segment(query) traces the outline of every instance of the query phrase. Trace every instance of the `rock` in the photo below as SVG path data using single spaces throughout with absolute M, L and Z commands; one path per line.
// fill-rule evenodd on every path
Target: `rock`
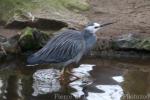
M 107 37 L 101 37 L 97 38 L 97 41 L 93 49 L 93 51 L 101 51 L 110 50 L 112 47 L 112 39 Z
M 150 37 L 146 37 L 146 38 L 141 39 L 140 38 L 139 43 L 138 42 L 135 46 L 137 49 L 150 51 Z
M 2 59 L 6 56 L 4 52 L 0 51 L 0 63 Z
M 132 33 L 128 34 L 121 35 L 114 37 L 111 38 L 107 37 L 102 37 L 98 38 L 97 42 L 95 46 L 95 48 L 93 48 L 90 54 L 91 54 L 90 56 L 102 57 L 113 58 L 138 58 L 149 59 L 150 57 L 150 37 L 148 36 L 143 36 L 138 34 Z
M 7 41 L 7 38 L 3 36 L 0 35 L 0 60 L 4 58 L 2 57 L 5 57 L 6 53 L 4 50 L 3 45 L 2 47 L 2 43 Z
M 41 69 L 43 70 L 39 70 L 34 73 L 33 76 L 34 81 L 33 86 L 34 91 L 32 95 L 35 96 L 39 95 L 40 94 L 45 94 L 54 92 L 58 92 L 60 89 L 61 88 L 60 83 L 58 79 L 60 76 L 60 71 L 55 69 Z
M 93 66 L 96 66 L 94 65 L 87 64 L 83 64 L 78 67 L 79 68 L 74 68 L 71 72 L 71 73 L 73 76 L 70 75 L 68 79 L 64 82 L 68 81 L 68 83 L 66 84 L 61 84 L 61 81 L 59 81 L 60 73 L 60 71 L 56 69 L 43 69 L 36 71 L 33 75 L 34 82 L 33 83 L 33 87 L 34 91 L 32 95 L 35 96 L 39 95 L 40 94 L 56 93 L 65 93 L 67 92 L 68 95 L 68 93 L 67 91 L 71 91 L 69 92 L 69 95 L 72 95 L 74 97 L 79 99 L 80 98 L 85 95 L 84 90 L 83 92 L 84 87 L 91 85 L 93 82 L 92 77 L 91 79 L 90 71 L 93 70 Z M 80 77 L 79 78 L 79 79 L 75 77 L 74 76 Z M 69 88 L 71 90 L 68 90 L 68 86 Z
M 116 49 L 134 49 L 135 47 L 135 45 L 139 40 L 132 35 L 134 34 L 126 34 L 128 35 L 123 35 L 116 38 L 118 39 L 114 39 L 113 44 L 113 48 Z
M 20 36 L 21 35 L 16 35 L 14 36 L 13 36 L 8 39 L 6 40 L 8 41 L 6 41 L 2 43 L 1 42 L 1 47 L 2 51 L 6 54 L 7 53 L 20 53 L 21 52 L 20 48 L 18 44 L 18 40 Z
M 113 49 L 124 50 L 141 50 L 150 51 L 150 37 L 142 37 L 138 35 L 130 34 L 126 35 L 123 35 L 119 37 L 115 40 L 114 39 L 112 47 Z
M 38 49 L 42 47 L 44 45 L 45 45 L 49 38 L 49 35 L 45 33 L 38 31 L 40 30 L 33 29 L 29 27 L 28 27 L 23 30 L 19 39 L 19 44 L 21 48 L 23 51 L 32 50 Z
M 0 36 L 0 43 L 6 42 L 7 40 L 7 38 L 1 35 Z
M 8 26 L 10 25 L 14 25 L 14 23 L 20 24 L 18 26 L 18 28 L 21 23 L 23 23 L 22 25 L 23 29 L 25 24 L 26 25 L 29 22 L 33 24 L 36 20 L 40 19 L 44 19 L 58 21 L 64 22 L 69 24 L 70 23 L 72 22 L 84 24 L 85 23 L 87 23 L 88 19 L 80 14 L 78 13 L 81 11 L 85 11 L 89 9 L 89 5 L 87 2 L 87 0 L 60 0 L 49 0 L 43 1 L 39 0 L 23 1 L 13 0 L 15 1 L 5 0 L 1 0 L 0 3 L 0 21 L 4 21 L 7 23 L 9 23 Z
M 22 29 L 28 26 L 31 27 L 33 27 L 44 30 L 58 30 L 64 27 L 66 27 L 69 25 L 67 23 L 62 21 L 49 19 L 40 18 L 36 18 L 34 21 L 28 20 L 19 20 L 15 19 L 8 22 L 7 23 L 5 27 L 5 28 L 16 29 L 14 28 L 18 29 Z

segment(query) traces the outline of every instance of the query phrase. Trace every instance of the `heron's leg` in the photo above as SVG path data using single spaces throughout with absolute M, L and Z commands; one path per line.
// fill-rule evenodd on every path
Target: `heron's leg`
M 61 75 L 65 74 L 66 70 L 67 70 L 67 66 L 63 66 L 62 70 L 61 71 Z
M 75 75 L 71 72 L 72 68 L 76 67 L 80 67 L 78 66 L 77 65 L 77 64 L 73 63 L 68 66 L 63 67 L 62 71 L 61 69 L 61 73 L 60 80 L 62 81 L 71 82 L 75 81 L 76 80 L 81 79 L 81 78 Z M 68 77 L 69 79 L 69 76 L 71 76 L 75 77 L 75 79 L 71 81 L 69 81 Z M 79 65 L 80 64 L 78 64 L 78 65 Z
M 80 79 L 81 79 L 81 78 L 75 75 L 71 72 L 72 68 L 79 67 L 79 64 L 73 63 L 71 64 L 69 64 L 71 65 L 66 68 L 66 73 L 70 75 L 71 76 L 75 77 L 75 79 L 73 81 Z
M 64 67 L 64 65 L 60 73 L 60 80 L 64 81 L 66 79 L 67 75 L 66 74 L 66 70 L 67 66 Z
M 71 71 L 66 70 L 66 74 L 67 73 L 72 76 L 76 78 L 76 79 L 80 79 L 81 78 L 77 76 L 70 72 Z
M 72 67 L 72 64 L 71 64 L 67 66 L 62 66 L 62 69 L 60 73 L 61 73 L 61 75 L 65 74 L 67 71 L 67 73 L 71 71 Z

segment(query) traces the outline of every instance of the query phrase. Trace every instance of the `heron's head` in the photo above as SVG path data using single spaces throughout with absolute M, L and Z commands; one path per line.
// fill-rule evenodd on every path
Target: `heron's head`
M 85 29 L 86 30 L 92 32 L 90 33 L 95 33 L 96 32 L 103 27 L 114 23 L 110 22 L 112 23 L 107 23 L 101 24 L 94 22 L 96 23 L 91 23 L 86 26 Z

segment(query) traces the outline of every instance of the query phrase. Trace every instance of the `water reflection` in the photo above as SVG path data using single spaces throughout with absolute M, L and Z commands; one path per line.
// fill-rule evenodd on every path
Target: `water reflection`
M 124 77 L 122 76 L 113 76 L 112 79 L 115 80 L 115 81 L 120 83 L 124 81 Z
M 122 87 L 124 91 L 124 95 L 122 96 L 122 100 L 126 100 L 129 99 L 136 100 L 138 99 L 143 100 L 141 99 L 145 100 L 149 100 L 150 98 L 150 79 L 149 81 L 150 77 L 150 72 L 142 72 L 138 70 L 130 71 L 132 70 L 127 70 L 124 75 L 125 81 L 125 83 L 124 81 Z
M 21 78 L 17 75 L 12 75 L 14 76 L 10 76 L 8 79 L 7 84 L 7 100 L 24 100 L 24 97 L 22 93 L 22 85 Z
M 4 86 L 5 84 L 3 80 L 1 78 L 0 81 L 0 100 L 5 99 L 6 99 L 5 92 L 6 94 L 6 87 Z
M 91 76 L 89 72 L 93 70 L 93 67 L 96 65 L 85 64 L 80 65 L 78 68 L 74 68 L 72 71 L 73 75 L 74 75 L 80 78 L 80 79 L 77 80 L 70 83 L 69 86 L 70 86 L 76 90 L 75 92 L 71 93 L 75 98 L 79 98 L 83 96 L 86 96 L 85 92 L 83 90 L 85 86 L 88 86 L 92 84 L 93 80 L 92 81 Z M 74 78 L 75 77 L 70 77 L 70 80 L 73 80 Z
M 60 82 L 58 78 L 60 77 L 59 70 L 54 69 L 50 68 L 52 69 L 44 69 L 36 71 L 33 75 L 33 77 L 34 81 L 32 86 L 34 90 L 35 91 L 31 94 L 34 96 L 37 96 L 41 94 L 45 94 L 54 92 L 58 92 L 61 88 Z
M 104 91 L 103 93 L 94 93 L 90 92 L 87 94 L 89 94 L 87 98 L 87 100 L 120 100 L 121 96 L 122 98 L 123 92 L 123 91 L 120 85 L 97 85 L 96 88 L 97 88 Z M 124 80 L 122 76 L 113 76 L 112 79 L 119 83 L 123 82 Z
M 99 85 L 95 87 L 97 87 L 97 88 L 104 91 L 104 93 L 95 93 L 89 92 L 89 94 L 87 98 L 87 100 L 120 100 L 121 97 L 123 93 L 123 91 L 121 87 L 122 86 L 116 85 Z
M 72 82 L 63 90 L 57 91 L 59 92 L 55 92 L 34 96 L 31 95 L 35 92 L 34 91 L 32 87 L 34 83 L 33 80 L 32 76 L 38 69 L 39 68 L 34 69 L 24 68 L 24 63 L 20 61 L 14 61 L 3 63 L 0 66 L 1 67 L 0 74 L 0 100 L 79 100 L 77 99 L 84 100 L 136 100 L 137 98 L 141 98 L 138 100 L 142 100 L 142 98 L 144 98 L 143 100 L 150 100 L 150 70 L 149 65 L 150 67 L 150 62 L 145 60 L 127 60 L 123 59 L 117 60 L 89 58 L 82 61 L 81 60 L 81 64 L 85 64 L 87 65 L 82 65 L 78 68 L 76 68 L 71 72 L 75 72 L 75 74 L 82 78 L 73 82 Z M 73 80 L 74 77 L 70 77 L 70 80 Z M 44 68 L 46 67 L 41 66 Z

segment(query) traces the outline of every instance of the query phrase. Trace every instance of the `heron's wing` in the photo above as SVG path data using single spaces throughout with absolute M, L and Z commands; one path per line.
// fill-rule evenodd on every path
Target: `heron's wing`
M 30 57 L 29 58 L 28 60 L 29 64 L 33 64 L 50 63 L 56 63 L 65 62 L 69 60 L 74 58 L 75 57 L 81 52 L 83 51 L 83 39 L 80 33 L 76 31 L 67 31 L 69 32 L 65 32 L 60 35 L 55 37 L 51 40 L 40 50 L 34 54 Z

